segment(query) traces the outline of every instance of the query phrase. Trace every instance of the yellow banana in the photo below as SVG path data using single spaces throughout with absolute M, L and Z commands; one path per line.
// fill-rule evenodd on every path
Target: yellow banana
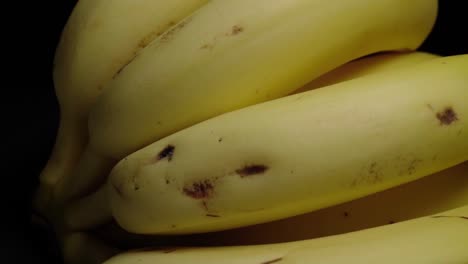
M 448 210 L 468 204 L 468 161 L 450 168 L 411 182 L 355 200 L 298 216 L 247 227 L 215 232 L 192 235 L 168 236 L 154 236 L 130 234 L 121 229 L 114 223 L 104 225 L 97 228 L 100 236 L 116 244 L 120 248 L 131 249 L 150 246 L 221 246 L 259 244 L 287 242 L 340 234 L 399 222 L 429 215 Z M 87 222 L 88 216 L 69 215 L 78 223 Z M 98 208 L 95 212 L 88 212 L 88 215 L 99 214 Z
M 263 244 L 294 241 L 321 237 L 340 234 L 399 222 L 429 215 L 459 207 L 468 204 L 468 162 L 463 163 L 442 171 L 403 185 L 380 192 L 355 200 L 294 217 L 252 226 L 220 232 L 201 234 L 195 243 L 188 239 L 193 246 L 198 244 L 214 246 L 219 245 Z M 151 240 L 147 239 L 144 243 L 151 245 Z M 139 246 L 146 245 L 140 242 Z
M 413 66 L 424 61 L 440 57 L 434 54 L 416 51 L 417 52 L 387 52 L 366 57 L 347 63 L 340 67 L 314 80 L 295 92 L 296 93 L 314 89 L 326 85 L 336 83 L 351 79 L 357 78 L 371 74 L 378 73 L 391 74 L 402 67 Z M 102 188 L 94 194 L 86 197 L 73 203 L 68 209 L 66 213 L 67 222 L 69 223 L 69 228 L 79 230 L 87 229 L 94 226 L 101 225 L 108 222 L 111 216 L 105 214 L 111 211 L 103 209 L 103 205 L 107 202 L 102 200 L 102 194 L 106 191 Z M 78 166 L 78 168 L 88 169 L 92 167 L 90 162 L 83 162 L 88 166 Z M 101 171 L 97 169 L 92 169 L 85 172 L 80 172 L 81 175 L 92 175 L 89 171 Z M 100 177 L 96 175 L 92 177 Z M 105 169 L 101 169 L 103 172 Z
M 155 140 L 175 131 L 218 114 L 247 105 L 282 96 L 324 73 L 352 59 L 378 51 L 387 50 L 416 49 L 427 36 L 433 26 L 437 7 L 436 1 L 421 0 L 404 3 L 404 13 L 401 0 L 372 1 L 368 0 L 347 1 L 295 0 L 279 0 L 273 4 L 267 0 L 249 1 L 214 0 L 205 5 L 160 37 L 143 51 L 110 83 L 90 114 L 90 141 L 98 152 L 116 158 L 121 158 Z
M 418 63 L 439 57 L 438 55 L 419 51 L 415 51 L 411 52 L 385 52 L 374 54 L 357 59 L 343 65 L 313 80 L 294 92 L 295 93 L 303 92 L 349 80 L 376 73 L 384 73 L 389 74 L 396 69 L 404 67 L 416 65 Z
M 468 54 L 434 59 L 390 74 L 376 74 L 263 103 L 219 116 L 173 134 L 127 156 L 114 167 L 108 181 L 111 209 L 118 223 L 129 232 L 162 234 L 195 233 L 233 228 L 290 217 L 358 198 L 414 180 L 468 160 Z
M 41 179 L 42 184 L 38 199 L 43 201 L 37 203 L 47 204 L 49 188 L 66 175 L 70 175 L 87 141 L 87 118 L 89 110 L 108 82 L 145 47 L 155 38 L 189 14 L 207 2 L 209 0 L 173 0 L 169 1 L 159 0 L 116 0 L 112 1 L 100 0 L 80 0 L 74 9 L 65 27 L 56 51 L 54 71 L 54 81 L 61 112 L 60 125 L 55 146 L 49 161 L 42 172 Z M 78 185 L 77 188 L 66 188 L 60 195 L 75 196 L 80 190 Z
M 90 143 L 86 152 L 93 158 L 100 157 L 95 163 L 101 163 L 105 160 L 116 161 L 151 142 L 198 122 L 234 109 L 280 97 L 289 93 L 322 74 L 350 60 L 378 51 L 416 49 L 428 35 L 434 23 L 437 11 L 437 0 L 417 0 L 409 2 L 398 0 L 373 1 L 369 0 L 346 1 L 298 0 L 283 0 L 272 2 L 268 0 L 249 1 L 214 0 L 208 3 L 159 37 L 148 46 L 111 81 L 91 111 L 89 119 Z M 82 183 L 71 183 L 70 186 L 91 185 L 102 181 L 103 173 L 97 171 L 86 175 L 76 173 L 76 179 Z M 95 175 L 101 175 L 101 179 L 95 179 Z M 88 167 L 84 162 L 79 166 Z
M 373 263 L 392 264 L 396 263 L 413 264 L 447 263 L 460 264 L 468 262 L 468 206 L 463 206 L 458 208 L 428 216 L 393 224 L 335 236 L 284 243 L 244 246 L 222 247 L 174 248 L 152 249 L 148 248 L 119 254 L 108 260 L 103 264 L 157 263 L 161 264 L 190 263 L 203 263 L 256 264 L 261 263 L 265 264 L 314 263 L 328 264 L 337 263 Z

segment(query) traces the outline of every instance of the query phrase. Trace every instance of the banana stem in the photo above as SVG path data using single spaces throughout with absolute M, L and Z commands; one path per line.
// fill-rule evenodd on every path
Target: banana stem
M 55 189 L 55 195 L 54 199 L 59 203 L 65 204 L 70 200 L 79 198 L 91 193 L 99 188 L 106 180 L 107 176 L 115 162 L 115 161 L 99 155 L 88 145 L 82 155 L 74 171 L 70 176 L 62 179 L 62 181 L 58 182 Z
M 40 176 L 41 183 L 51 185 L 53 185 L 70 172 L 76 164 L 83 149 L 87 141 L 87 132 L 86 123 L 72 115 L 65 112 L 61 116 L 55 144 L 50 157 Z
M 62 247 L 63 257 L 66 264 L 100 264 L 104 262 L 119 252 L 118 250 L 106 244 L 98 239 L 92 235 L 88 233 L 78 232 L 72 232 L 64 235 L 63 243 Z
M 85 123 L 79 119 L 65 111 L 61 116 L 55 144 L 50 157 L 40 176 L 40 184 L 34 198 L 34 206 L 39 212 L 44 213 L 50 205 L 53 194 L 52 195 L 55 184 L 70 175 L 77 163 L 87 140 L 87 133 Z
M 109 204 L 107 193 L 107 184 L 103 184 L 97 191 L 83 198 L 72 202 L 65 208 L 64 216 L 66 228 L 73 230 L 83 230 L 90 229 L 97 226 L 111 222 L 113 218 Z

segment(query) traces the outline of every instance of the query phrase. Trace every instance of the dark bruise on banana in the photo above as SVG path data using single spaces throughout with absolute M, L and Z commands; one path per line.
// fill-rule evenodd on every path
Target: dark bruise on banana
M 173 145 L 169 144 L 162 150 L 158 153 L 157 157 L 157 161 L 164 159 L 168 159 L 166 160 L 171 161 L 174 154 L 175 147 Z
M 210 211 L 207 204 L 207 200 L 213 197 L 215 193 L 216 181 L 225 176 L 236 175 L 242 178 L 263 174 L 270 168 L 263 164 L 253 163 L 241 166 L 237 169 L 233 170 L 233 172 L 223 175 L 195 181 L 187 184 L 180 191 L 185 195 L 196 200 L 200 200 L 202 208 L 207 212 L 206 217 L 219 217 L 221 216 Z M 171 162 L 174 157 L 176 152 L 176 148 L 175 144 L 167 144 L 148 162 L 145 164 L 153 164 L 165 161 L 166 162 Z M 132 174 L 132 177 L 128 178 L 127 179 L 134 191 L 140 191 L 140 186 L 138 183 L 139 172 L 137 171 Z M 123 199 L 125 195 L 122 189 L 125 183 L 120 181 L 118 182 L 112 182 L 112 186 L 117 194 Z M 171 180 L 166 176 L 165 181 L 166 184 L 171 184 Z M 222 143 L 222 137 L 218 137 L 217 141 Z
M 219 214 L 215 214 L 209 211 L 207 200 L 213 197 L 215 192 L 216 181 L 221 177 L 212 177 L 214 178 L 197 181 L 186 185 L 182 190 L 183 194 L 190 197 L 194 199 L 201 200 L 201 207 L 207 212 L 206 217 L 221 217 Z M 251 165 L 246 165 L 234 171 L 236 176 L 237 175 L 241 178 L 265 173 L 268 169 L 268 167 L 264 165 L 253 164 Z M 233 175 L 233 173 L 225 175 Z
M 440 123 L 440 125 L 449 125 L 458 120 L 457 114 L 455 112 L 451 107 L 447 107 L 442 111 L 437 113 L 436 117 L 439 119 Z
M 350 185 L 352 188 L 364 184 L 376 184 L 382 181 L 383 178 L 387 172 L 383 172 L 386 166 L 380 163 L 390 162 L 397 169 L 396 176 L 411 175 L 417 172 L 418 167 L 425 161 L 411 154 L 407 155 L 399 155 L 392 161 L 383 161 L 379 162 L 373 161 L 363 167 L 356 178 L 353 179 Z M 435 118 L 439 121 L 439 125 L 443 127 L 452 125 L 460 119 L 452 106 L 447 106 L 436 112 L 434 108 L 431 104 L 426 104 L 427 108 L 434 113 Z M 432 161 L 437 160 L 437 155 L 433 155 Z M 461 134 L 462 130 L 458 130 L 457 135 Z
M 194 182 L 187 186 L 183 188 L 183 191 L 186 195 L 196 199 L 210 198 L 212 194 L 214 189 L 214 182 L 220 178 L 216 177 L 210 180 L 205 180 Z M 241 177 L 241 178 L 255 175 L 259 174 L 263 174 L 268 168 L 267 166 L 263 165 L 257 165 L 247 165 L 239 169 L 235 170 L 235 173 Z
M 452 106 L 447 106 L 445 107 L 441 110 L 436 112 L 431 104 L 427 104 L 427 107 L 434 113 L 436 118 L 439 120 L 439 124 L 442 126 L 448 126 L 459 120 L 457 113 L 455 111 Z

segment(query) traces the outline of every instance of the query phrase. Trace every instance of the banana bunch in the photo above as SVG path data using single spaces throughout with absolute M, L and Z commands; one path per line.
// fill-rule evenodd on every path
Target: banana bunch
M 66 263 L 118 264 L 143 263 L 348 263 L 468 263 L 468 54 L 441 56 L 418 50 L 433 28 L 437 15 L 437 0 L 350 0 L 254 0 L 141 0 L 127 1 L 80 0 L 71 14 L 56 51 L 54 81 L 61 112 L 60 126 L 52 154 L 40 177 L 40 185 L 34 200 L 35 208 L 54 226 Z

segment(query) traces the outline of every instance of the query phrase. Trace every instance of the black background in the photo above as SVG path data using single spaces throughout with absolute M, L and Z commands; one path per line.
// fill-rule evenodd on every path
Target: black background
M 55 96 L 51 73 L 53 56 L 63 27 L 76 1 L 68 0 L 31 1 L 40 3 L 26 3 L 18 1 L 20 6 L 5 9 L 5 14 L 10 12 L 13 16 L 3 23 L 8 35 L 4 39 L 8 46 L 4 55 L 12 57 L 10 62 L 3 62 L 5 66 L 14 72 L 3 71 L 3 77 L 11 78 L 11 83 L 2 86 L 3 130 L 7 132 L 7 136 L 3 138 L 3 148 L 2 171 L 6 174 L 0 176 L 4 180 L 2 186 L 2 208 L 7 209 L 0 218 L 5 222 L 2 227 L 1 253 L 5 255 L 1 257 L 3 263 L 61 263 L 60 256 L 54 249 L 43 230 L 30 225 L 31 207 L 31 197 L 38 183 L 38 175 L 45 164 L 52 148 L 58 124 L 58 104 Z M 468 43 L 466 39 L 468 35 L 468 9 L 461 5 L 466 1 L 439 1 L 439 15 L 434 29 L 420 49 L 441 55 L 451 55 L 468 53 Z

